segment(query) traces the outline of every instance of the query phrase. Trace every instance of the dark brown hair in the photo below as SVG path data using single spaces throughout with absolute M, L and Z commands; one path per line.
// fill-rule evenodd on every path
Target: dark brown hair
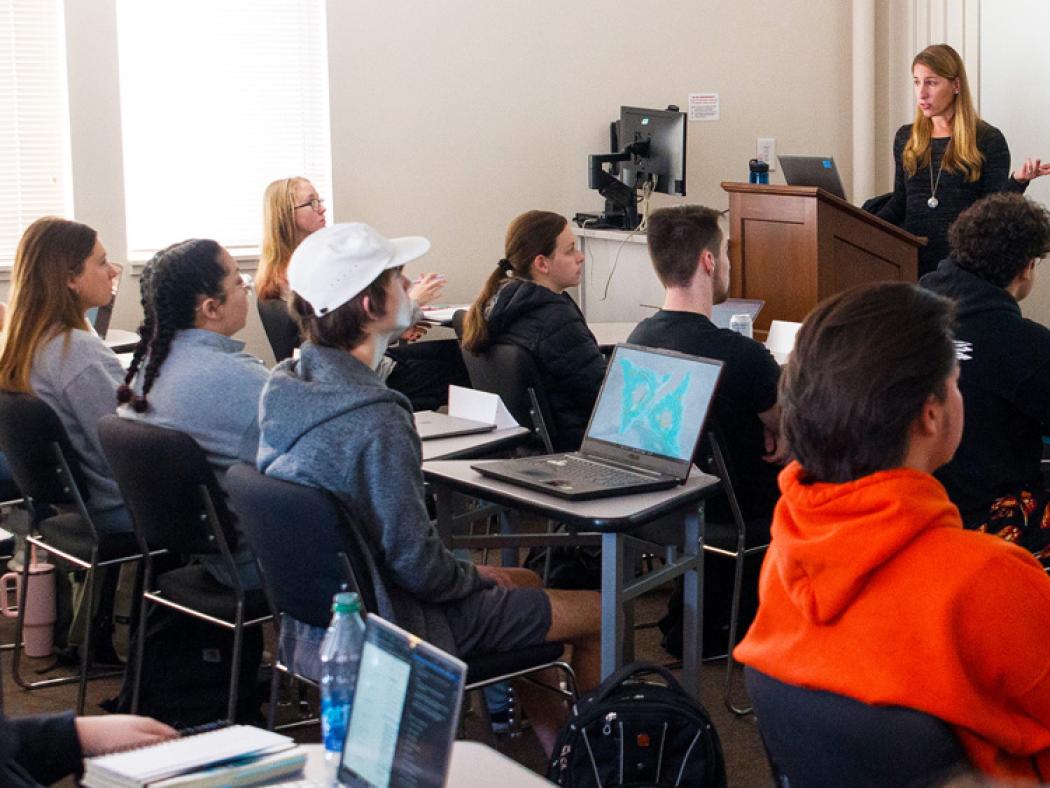
M 664 287 L 685 287 L 695 274 L 701 253 L 706 249 L 718 260 L 724 235 L 719 224 L 720 212 L 696 204 L 658 209 L 648 219 L 647 242 L 651 260 L 657 276 Z
M 551 257 L 554 253 L 557 239 L 569 222 L 562 216 L 548 211 L 532 210 L 517 217 L 508 228 L 505 241 L 505 257 L 501 259 L 486 281 L 481 292 L 464 317 L 462 346 L 471 353 L 481 353 L 488 345 L 487 323 L 484 314 L 485 306 L 508 276 L 531 280 L 531 266 L 537 256 Z
M 947 380 L 956 363 L 952 329 L 954 314 L 951 301 L 912 284 L 888 282 L 859 286 L 822 301 L 806 318 L 780 382 L 779 401 L 782 407 L 782 431 L 804 469 L 804 482 L 843 483 L 902 464 L 907 450 L 911 425 L 930 395 L 944 400 Z
M 959 266 L 994 285 L 1004 287 L 1014 280 L 1029 263 L 1050 253 L 1050 212 L 1044 207 L 1015 193 L 995 193 L 982 198 L 961 213 L 949 229 L 949 240 L 952 258 Z
M 350 351 L 365 339 L 364 329 L 368 322 L 386 316 L 386 295 L 391 282 L 399 276 L 401 271 L 399 267 L 385 270 L 363 290 L 347 302 L 320 317 L 316 316 L 310 303 L 293 291 L 289 311 L 298 324 L 302 338 L 318 345 Z M 370 309 L 365 309 L 364 300 L 367 296 Z

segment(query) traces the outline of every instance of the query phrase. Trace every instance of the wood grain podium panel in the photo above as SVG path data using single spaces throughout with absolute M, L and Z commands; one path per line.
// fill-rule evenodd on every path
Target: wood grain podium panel
M 766 305 L 756 322 L 756 330 L 765 331 L 772 319 L 801 321 L 820 300 L 854 286 L 873 281 L 916 281 L 918 249 L 925 241 L 817 188 L 761 185 L 723 182 L 722 186 L 730 195 L 730 221 L 731 296 L 764 300 Z

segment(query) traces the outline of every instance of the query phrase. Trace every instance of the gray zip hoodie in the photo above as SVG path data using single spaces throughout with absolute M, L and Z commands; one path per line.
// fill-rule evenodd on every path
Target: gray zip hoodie
M 408 398 L 387 388 L 374 371 L 346 352 L 306 342 L 298 360 L 288 359 L 273 369 L 260 400 L 258 469 L 266 475 L 327 490 L 339 498 L 363 531 L 356 535 L 370 569 L 379 615 L 454 654 L 455 646 L 441 605 L 463 598 L 487 585 L 469 562 L 457 560 L 442 544 L 425 508 L 420 440 L 415 430 Z M 309 527 L 304 522 L 290 527 Z

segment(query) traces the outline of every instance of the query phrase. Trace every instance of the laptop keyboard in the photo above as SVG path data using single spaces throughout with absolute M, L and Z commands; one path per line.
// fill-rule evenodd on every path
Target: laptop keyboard
M 598 486 L 615 487 L 657 480 L 657 477 L 641 474 L 588 460 L 579 456 L 563 455 L 556 460 L 546 459 L 538 459 L 534 464 L 549 471 L 558 470 L 559 477 L 569 482 L 585 482 Z

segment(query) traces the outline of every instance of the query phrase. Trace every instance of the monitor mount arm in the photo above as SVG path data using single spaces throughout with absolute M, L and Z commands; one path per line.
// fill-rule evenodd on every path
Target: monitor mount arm
M 604 154 L 593 154 L 589 156 L 589 188 L 597 190 L 606 200 L 606 210 L 604 218 L 606 222 L 616 224 L 627 230 L 634 230 L 638 225 L 637 204 L 635 189 L 625 184 L 604 169 L 603 164 L 629 161 L 636 156 L 648 156 L 650 144 L 648 140 L 633 142 L 621 152 Z

